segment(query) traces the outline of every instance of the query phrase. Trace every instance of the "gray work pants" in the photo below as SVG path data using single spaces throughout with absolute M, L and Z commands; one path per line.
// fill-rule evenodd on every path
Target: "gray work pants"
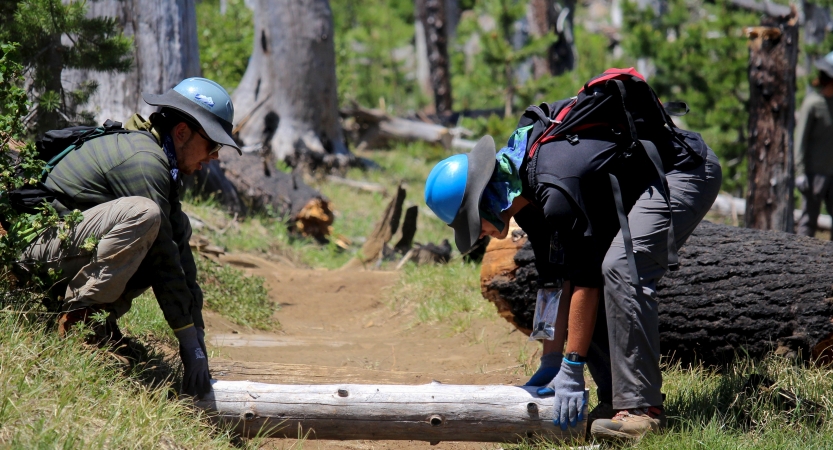
M 797 234 L 807 236 L 814 237 L 817 230 L 817 223 L 821 210 L 822 202 L 825 202 L 828 212 L 833 216 L 833 176 L 807 174 L 810 191 L 801 193 L 804 195 L 802 213 L 798 223 Z M 831 234 L 831 240 L 833 240 L 833 234 Z
M 127 312 L 134 298 L 139 296 L 149 285 L 137 286 L 133 289 L 127 284 L 136 272 L 156 239 L 161 222 L 161 211 L 156 203 L 144 197 L 123 197 L 85 210 L 83 222 L 74 227 L 65 241 L 58 239 L 57 230 L 51 229 L 46 231 L 24 250 L 22 262 L 27 265 L 38 263 L 42 270 L 60 270 L 60 277 L 68 283 L 64 299 L 64 311 L 70 311 L 86 307 L 106 305 L 116 318 Z M 91 236 L 99 242 L 93 250 L 83 249 L 83 243 Z
M 658 179 L 641 194 L 628 216 L 638 273 L 640 277 L 639 290 L 633 287 L 621 232 L 617 234 L 605 257 L 602 268 L 604 279 L 604 300 L 600 305 L 588 360 L 588 367 L 599 389 L 599 400 L 610 403 L 618 410 L 662 405 L 659 336 L 656 285 L 668 268 L 667 234 L 669 225 L 669 211 Z M 706 161 L 697 168 L 686 172 L 674 172 L 667 175 L 673 216 L 673 225 L 678 249 L 682 246 L 709 209 L 718 194 L 722 180 L 721 169 L 716 155 L 710 150 Z

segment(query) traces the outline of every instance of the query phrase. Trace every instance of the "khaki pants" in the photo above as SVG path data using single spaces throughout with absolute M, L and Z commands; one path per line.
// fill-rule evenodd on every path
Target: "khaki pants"
M 24 250 L 22 262 L 26 265 L 39 264 L 42 270 L 60 270 L 60 279 L 68 283 L 64 301 L 64 312 L 96 305 L 108 305 L 107 309 L 117 318 L 128 311 L 134 298 L 138 297 L 148 286 L 128 288 L 128 282 L 137 270 L 156 239 L 161 221 L 161 212 L 155 202 L 143 197 L 124 197 L 93 207 L 83 212 L 84 220 L 72 230 L 68 239 L 61 241 L 57 235 L 57 230 L 51 229 L 40 236 Z M 93 236 L 99 243 L 90 251 L 82 248 L 85 240 Z

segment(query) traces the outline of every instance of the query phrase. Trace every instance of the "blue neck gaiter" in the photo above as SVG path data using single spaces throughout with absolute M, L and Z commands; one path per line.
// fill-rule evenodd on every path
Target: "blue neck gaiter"
M 526 152 L 528 131 L 533 127 L 527 126 L 516 130 L 510 138 L 506 147 L 502 148 L 496 155 L 496 165 L 495 170 L 481 197 L 480 208 L 480 215 L 495 226 L 498 230 L 502 231 L 505 226 L 499 215 L 510 208 L 514 199 L 521 194 L 523 185 L 520 176 L 520 169 Z
M 168 160 L 169 164 L 171 168 L 170 172 L 171 176 L 174 181 L 178 181 L 179 171 L 177 167 L 177 160 L 174 145 L 174 143 L 170 134 L 162 134 L 162 148 Z

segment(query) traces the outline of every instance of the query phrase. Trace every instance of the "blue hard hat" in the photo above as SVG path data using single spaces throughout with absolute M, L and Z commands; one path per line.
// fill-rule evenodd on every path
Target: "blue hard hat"
M 431 170 L 426 181 L 425 192 L 425 202 L 437 216 L 447 224 L 451 224 L 456 216 L 462 202 L 465 190 L 468 170 L 468 158 L 463 154 L 458 154 L 441 161 Z
M 494 141 L 491 136 L 483 136 L 470 153 L 454 155 L 439 162 L 431 171 L 426 181 L 425 192 L 425 200 L 430 209 L 442 220 L 454 229 L 456 246 L 461 253 L 467 252 L 479 237 L 481 229 L 479 208 L 480 198 L 493 173 L 496 162 L 495 157 L 496 153 Z
M 172 89 L 162 95 L 142 94 L 144 100 L 149 104 L 156 106 L 168 107 L 179 111 L 189 116 L 204 129 L 208 137 L 212 140 L 223 145 L 234 147 L 240 154 L 240 148 L 232 137 L 234 110 L 230 96 L 224 88 L 215 82 L 205 78 L 194 77 L 183 80 Z

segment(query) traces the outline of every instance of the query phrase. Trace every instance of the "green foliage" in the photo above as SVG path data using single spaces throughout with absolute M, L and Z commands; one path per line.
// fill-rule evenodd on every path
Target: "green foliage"
M 684 100 L 690 105 L 691 112 L 683 118 L 686 126 L 701 133 L 720 158 L 724 172 L 724 188 L 735 193 L 742 193 L 746 183 L 746 159 L 749 87 L 747 75 L 748 49 L 742 27 L 759 23 L 759 18 L 754 14 L 730 8 L 726 1 L 720 0 L 714 3 L 693 4 L 684 0 L 670 0 L 667 13 L 657 18 L 651 8 L 640 11 L 633 2 L 624 5 L 625 21 L 622 46 L 630 56 L 649 58 L 656 67 L 656 74 L 649 82 L 663 100 Z
M 38 183 L 45 162 L 37 159 L 34 144 L 22 142 L 25 132 L 22 119 L 26 114 L 28 105 L 25 91 L 21 88 L 23 67 L 11 58 L 17 44 L 0 44 L 0 109 L 0 217 L 3 221 L 0 231 L 0 291 L 3 295 L 0 299 L 0 306 L 11 305 L 29 307 L 30 289 L 43 287 L 55 277 L 56 273 L 48 273 L 46 279 L 16 280 L 10 276 L 22 250 L 39 234 L 49 228 L 56 227 L 62 240 L 67 238 L 72 227 L 84 218 L 77 210 L 62 219 L 51 205 L 45 204 L 34 214 L 20 213 L 12 208 L 7 192 Z
M 123 36 L 116 20 L 108 17 L 88 18 L 86 1 L 38 0 L 8 0 L 0 10 L 0 42 L 16 41 L 20 45 L 14 58 L 24 66 L 32 82 L 31 91 L 35 114 L 26 117 L 26 123 L 34 123 L 33 131 L 37 133 L 78 123 L 89 123 L 93 117 L 91 113 L 79 110 L 96 88 L 95 83 L 86 83 L 74 90 L 65 90 L 61 81 L 61 73 L 65 68 L 86 69 L 109 72 L 127 71 L 131 65 L 132 39 Z
M 277 327 L 277 322 L 270 318 L 277 308 L 277 304 L 271 301 L 268 296 L 268 292 L 264 285 L 264 278 L 255 276 L 249 277 L 238 270 L 229 266 L 218 264 L 204 257 L 197 256 L 198 281 L 203 292 L 205 308 L 215 311 L 229 318 L 240 325 L 258 329 L 269 330 Z
M 410 74 L 415 73 L 416 56 L 407 50 L 414 39 L 414 4 L 412 0 L 347 0 L 331 2 L 335 29 L 335 44 L 339 102 L 343 105 L 354 102 L 367 107 L 377 107 L 381 100 L 394 114 L 420 108 L 429 103 L 429 99 L 425 98 L 415 80 Z
M 253 49 L 253 40 L 254 28 L 252 11 L 245 5 L 244 0 L 227 0 L 225 14 L 220 14 L 220 0 L 204 0 L 196 3 L 198 39 L 201 65 L 203 76 L 215 81 L 223 86 L 230 92 L 236 88 L 243 76 L 247 67 L 249 58 Z

